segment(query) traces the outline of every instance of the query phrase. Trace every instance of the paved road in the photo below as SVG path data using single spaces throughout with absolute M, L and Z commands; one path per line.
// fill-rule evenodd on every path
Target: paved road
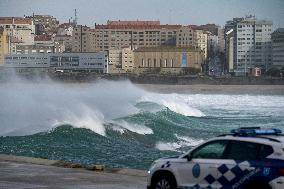
M 140 176 L 132 176 L 110 173 L 89 171 L 85 170 L 56 167 L 54 166 L 39 165 L 6 161 L 0 161 L 0 189 L 4 189 L 8 188 L 15 189 L 59 189 L 66 189 L 64 188 L 73 189 L 135 189 L 146 189 L 146 177 Z

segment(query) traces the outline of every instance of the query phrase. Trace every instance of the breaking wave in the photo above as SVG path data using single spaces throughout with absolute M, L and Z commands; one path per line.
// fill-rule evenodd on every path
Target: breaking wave
M 123 167 L 147 169 L 153 160 L 165 156 L 176 155 L 186 151 L 212 137 L 229 131 L 234 128 L 246 126 L 275 127 L 282 129 L 284 117 L 284 97 L 270 95 L 227 95 L 205 94 L 162 94 L 149 92 L 127 81 L 111 82 L 107 81 L 85 84 L 78 84 L 58 83 L 47 80 L 36 83 L 16 80 L 12 82 L 1 83 L 0 88 L 0 144 L 0 153 L 39 157 L 45 157 L 49 159 L 59 159 L 77 162 L 84 164 L 104 164 L 108 167 Z

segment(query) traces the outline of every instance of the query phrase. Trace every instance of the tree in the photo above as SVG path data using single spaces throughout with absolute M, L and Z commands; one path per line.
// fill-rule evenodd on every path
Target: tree
M 280 69 L 273 67 L 269 69 L 266 73 L 267 75 L 275 77 L 280 77 Z

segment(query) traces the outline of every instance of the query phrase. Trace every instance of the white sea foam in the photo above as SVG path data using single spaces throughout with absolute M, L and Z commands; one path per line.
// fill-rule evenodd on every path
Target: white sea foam
M 105 129 L 103 124 L 106 120 L 110 120 L 131 115 L 139 112 L 135 105 L 138 98 L 146 92 L 136 87 L 128 81 L 114 82 L 101 81 L 93 84 L 65 84 L 49 81 L 30 82 L 28 81 L 22 82 L 18 80 L 15 82 L 13 81 L 0 84 L 0 119 L 2 123 L 0 126 L 0 135 L 4 136 L 9 135 L 26 135 L 49 130 L 53 128 L 54 124 L 63 123 L 67 123 L 77 127 L 85 127 L 105 136 Z M 147 129 L 145 132 L 149 132 Z
M 155 147 L 160 150 L 163 151 L 167 150 L 172 151 L 183 152 L 179 150 L 179 148 L 186 147 L 193 147 L 198 145 L 204 142 L 204 140 L 200 139 L 196 139 L 185 136 L 178 136 L 177 134 L 173 135 L 176 137 L 178 141 L 176 142 L 157 142 Z
M 221 116 L 223 117 L 232 116 L 236 117 L 257 116 L 255 117 L 262 116 L 284 116 L 283 106 L 284 108 L 284 96 L 268 95 L 248 95 L 250 94 L 242 95 L 235 95 L 213 94 L 196 94 L 194 95 L 183 95 L 187 98 L 193 99 L 188 101 L 188 105 L 196 107 L 201 107 L 207 116 L 217 117 Z
M 206 115 L 199 110 L 190 106 L 189 107 L 188 101 L 191 99 L 185 98 L 184 99 L 184 95 L 174 94 L 159 94 L 149 93 L 139 99 L 139 102 L 152 102 L 157 103 L 164 106 L 165 107 L 169 108 L 170 110 L 183 115 L 186 116 L 201 117 Z
M 175 142 L 176 143 L 172 143 L 168 142 L 167 143 L 163 142 L 157 142 L 155 148 L 159 149 L 157 150 L 166 151 L 178 151 L 179 153 L 179 150 L 176 150 L 182 146 L 180 144 Z
M 105 128 L 103 124 L 104 118 L 103 114 L 98 111 L 90 109 L 91 108 L 86 107 L 85 106 L 83 111 L 82 111 L 80 115 L 73 114 L 75 113 L 71 111 L 69 111 L 65 112 L 65 113 L 61 120 L 55 120 L 54 124 L 53 124 L 55 127 L 58 126 L 65 124 L 69 124 L 73 126 L 73 127 L 82 128 L 86 128 L 91 130 L 103 136 L 105 136 Z
M 118 132 L 123 133 L 126 131 L 124 130 L 129 130 L 129 131 L 137 133 L 142 135 L 153 134 L 153 130 L 152 129 L 145 126 L 141 124 L 139 124 L 127 122 L 123 120 L 119 121 L 113 123 L 116 124 L 113 126 L 113 130 L 120 131 Z

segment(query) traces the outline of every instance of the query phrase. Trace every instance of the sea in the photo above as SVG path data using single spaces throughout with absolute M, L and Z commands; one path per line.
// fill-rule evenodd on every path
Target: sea
M 33 81 L 17 81 L 0 82 L 0 154 L 6 154 L 35 157 L 74 162 L 85 165 L 102 164 L 109 168 L 131 168 L 147 170 L 154 160 L 163 157 L 178 155 L 185 153 L 195 146 L 215 136 L 229 132 L 233 129 L 241 127 L 251 127 L 278 128 L 284 131 L 284 95 L 243 94 L 197 93 L 173 91 L 168 93 L 150 92 L 128 81 L 97 81 L 93 83 L 62 83 L 49 80 Z

